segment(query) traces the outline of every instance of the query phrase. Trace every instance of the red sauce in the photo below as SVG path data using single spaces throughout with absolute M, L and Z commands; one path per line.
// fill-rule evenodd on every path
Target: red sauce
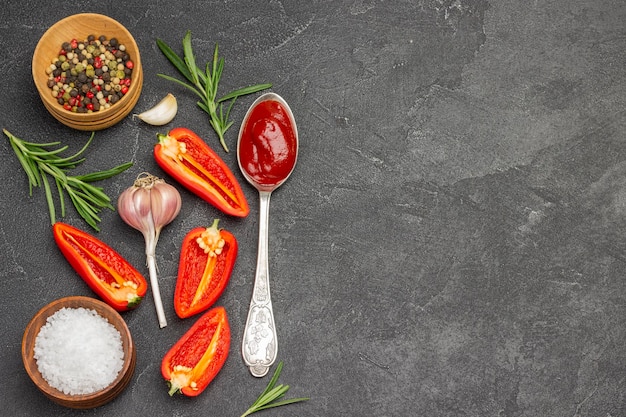
M 271 187 L 283 181 L 291 172 L 296 162 L 297 150 L 296 129 L 289 116 L 288 112 L 282 104 L 274 100 L 267 100 L 259 103 L 253 108 L 245 124 L 239 146 L 239 158 L 242 169 L 257 183 L 265 187 Z

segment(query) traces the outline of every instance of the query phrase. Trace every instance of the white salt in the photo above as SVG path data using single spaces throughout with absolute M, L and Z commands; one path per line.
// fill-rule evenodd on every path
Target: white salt
M 40 372 L 49 385 L 66 394 L 90 394 L 107 387 L 113 382 L 123 367 L 124 357 L 123 347 L 120 333 L 114 326 L 94 310 L 81 308 L 62 308 L 48 318 L 46 323 L 41 328 L 36 338 L 34 349 L 34 357 Z

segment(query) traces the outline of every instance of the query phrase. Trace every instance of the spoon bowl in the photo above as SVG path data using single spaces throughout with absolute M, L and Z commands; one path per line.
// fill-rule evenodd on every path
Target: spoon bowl
M 298 150 L 298 135 L 296 123 L 292 112 L 286 101 L 276 93 L 265 93 L 256 99 L 251 105 L 243 119 L 239 133 L 237 145 L 237 157 L 239 166 L 246 180 L 260 191 L 273 191 L 287 180 L 295 168 Z
M 237 145 L 237 157 L 239 166 L 246 180 L 258 190 L 260 199 L 259 218 L 259 239 L 256 270 L 253 291 L 242 343 L 242 356 L 252 375 L 258 377 L 265 376 L 277 357 L 278 343 L 270 293 L 268 254 L 269 206 L 271 193 L 287 180 L 295 168 L 298 149 L 298 133 L 293 113 L 284 99 L 275 93 L 265 93 L 253 102 L 245 116 L 240 129 Z

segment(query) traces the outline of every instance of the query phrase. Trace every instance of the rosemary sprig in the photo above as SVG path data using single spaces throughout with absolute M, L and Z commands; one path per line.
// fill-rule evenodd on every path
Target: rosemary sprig
M 277 385 L 276 384 L 283 367 L 283 362 L 279 362 L 275 371 L 270 381 L 265 389 L 257 399 L 241 417 L 245 417 L 258 411 L 309 400 L 309 398 L 297 398 L 282 400 L 281 399 L 286 394 L 290 386 L 281 384 Z
M 161 77 L 179 84 L 194 92 L 201 99 L 196 104 L 210 116 L 210 123 L 217 135 L 224 150 L 230 152 L 225 142 L 224 135 L 234 122 L 228 120 L 233 105 L 238 97 L 250 94 L 270 88 L 271 84 L 259 84 L 238 89 L 218 99 L 217 92 L 224 66 L 224 59 L 218 56 L 218 44 L 215 45 L 212 63 L 207 62 L 204 70 L 197 66 L 192 47 L 191 32 L 187 31 L 182 41 L 183 49 L 183 59 L 178 55 L 161 39 L 156 40 L 158 46 L 162 52 L 188 82 L 183 81 L 164 74 L 157 74 Z M 224 104 L 229 101 L 231 102 L 224 110 Z
M 82 155 L 94 138 L 95 133 L 92 133 L 85 145 L 76 153 L 67 157 L 62 157 L 58 155 L 68 149 L 67 145 L 54 149 L 50 148 L 60 145 L 59 141 L 40 144 L 26 141 L 18 138 L 3 128 L 4 133 L 8 138 L 15 153 L 29 180 L 29 195 L 32 195 L 33 187 L 43 187 L 48 205 L 50 220 L 53 225 L 56 220 L 56 211 L 51 183 L 53 179 L 58 194 L 61 217 L 65 217 L 65 193 L 67 195 L 81 217 L 95 230 L 99 231 L 97 223 L 101 220 L 98 215 L 102 208 L 107 208 L 114 210 L 109 198 L 102 189 L 91 184 L 91 182 L 98 181 L 112 177 L 124 171 L 133 165 L 131 161 L 107 170 L 83 175 L 74 176 L 68 175 L 68 171 L 79 165 L 86 160 Z

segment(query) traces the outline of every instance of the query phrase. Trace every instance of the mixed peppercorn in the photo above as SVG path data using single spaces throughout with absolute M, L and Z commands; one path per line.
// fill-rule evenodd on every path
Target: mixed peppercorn
M 63 43 L 59 52 L 46 71 L 49 76 L 48 85 L 57 101 L 61 105 L 68 111 L 83 113 L 99 111 L 107 108 L 119 101 L 127 92 L 132 82 L 134 63 L 127 52 L 124 44 L 120 44 L 116 38 L 107 39 L 104 35 L 98 37 L 91 35 L 84 41 L 79 41 L 75 39 Z

